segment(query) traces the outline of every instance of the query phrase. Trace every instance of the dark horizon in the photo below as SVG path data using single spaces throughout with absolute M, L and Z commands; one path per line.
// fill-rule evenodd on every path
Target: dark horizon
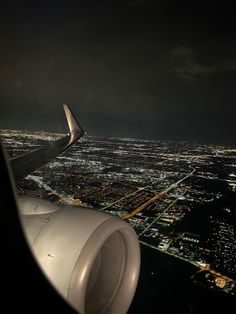
M 236 77 L 235 13 L 236 5 L 226 1 L 220 5 L 207 4 L 202 1 L 161 1 L 157 2 L 152 0 L 98 1 L 53 1 L 49 4 L 25 1 L 20 3 L 16 1 L 1 1 L 0 8 L 2 45 L 0 67 L 0 128 L 63 132 L 67 129 L 61 104 L 68 102 L 83 127 L 91 135 L 195 142 L 203 144 L 235 145 L 235 109 L 236 97 L 234 84 Z

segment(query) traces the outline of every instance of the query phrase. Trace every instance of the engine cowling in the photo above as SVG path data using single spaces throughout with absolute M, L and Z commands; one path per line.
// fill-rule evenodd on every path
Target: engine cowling
M 140 252 L 139 243 L 136 234 L 130 225 L 117 217 L 95 210 L 85 208 L 58 206 L 47 201 L 33 198 L 21 197 L 18 202 L 24 231 L 29 244 L 35 257 L 43 271 L 60 294 L 67 300 L 69 304 L 81 314 L 86 313 L 115 313 L 119 314 L 126 313 L 131 303 L 136 289 L 140 266 Z

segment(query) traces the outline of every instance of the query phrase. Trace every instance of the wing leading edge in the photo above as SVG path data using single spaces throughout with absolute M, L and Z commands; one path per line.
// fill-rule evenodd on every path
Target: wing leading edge
M 41 148 L 33 151 L 12 159 L 10 161 L 11 166 L 13 175 L 16 181 L 22 179 L 31 173 L 50 161 L 56 157 L 72 145 L 76 141 L 83 136 L 85 132 L 79 124 L 67 105 L 63 105 L 68 125 L 69 129 L 69 133 L 60 139 Z

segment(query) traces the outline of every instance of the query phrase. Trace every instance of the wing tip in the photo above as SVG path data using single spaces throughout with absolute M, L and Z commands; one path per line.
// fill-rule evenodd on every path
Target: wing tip
M 63 104 L 63 106 L 65 113 L 69 129 L 70 133 L 71 134 L 80 133 L 81 135 L 80 137 L 84 135 L 86 133 L 80 125 L 75 117 L 72 112 L 68 104 Z

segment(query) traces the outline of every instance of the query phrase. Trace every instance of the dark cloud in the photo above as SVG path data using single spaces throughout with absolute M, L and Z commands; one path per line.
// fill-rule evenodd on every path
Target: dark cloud
M 188 80 L 192 80 L 200 77 L 206 75 L 210 75 L 218 73 L 231 72 L 236 72 L 236 60 L 220 60 L 220 64 L 208 65 L 210 64 L 202 64 L 197 61 L 197 54 L 192 48 L 185 46 L 178 46 L 171 50 L 171 56 L 175 65 L 173 66 L 173 70 L 179 78 L 187 79 Z

